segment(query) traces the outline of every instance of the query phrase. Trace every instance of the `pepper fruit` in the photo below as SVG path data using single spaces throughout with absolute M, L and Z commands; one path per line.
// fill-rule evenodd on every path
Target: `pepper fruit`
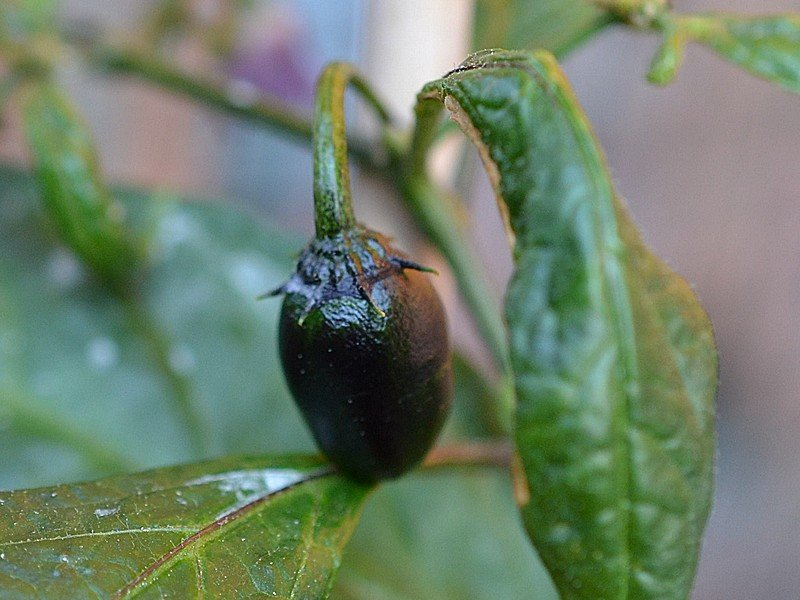
M 399 476 L 420 462 L 432 445 L 445 420 L 452 393 L 450 348 L 443 305 L 424 271 L 429 271 L 390 246 L 386 237 L 357 223 L 352 212 L 343 117 L 343 90 L 352 82 L 375 106 L 379 106 L 349 65 L 334 62 L 325 69 L 318 84 L 314 128 L 316 236 L 301 254 L 295 274 L 273 294 L 285 294 L 279 324 L 279 349 L 286 381 L 320 448 L 343 473 L 365 483 Z

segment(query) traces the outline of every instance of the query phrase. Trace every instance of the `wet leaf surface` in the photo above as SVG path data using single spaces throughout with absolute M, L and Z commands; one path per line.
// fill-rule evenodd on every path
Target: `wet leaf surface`
M 341 552 L 357 520 L 367 489 L 331 473 L 330 467 L 313 458 L 234 458 L 110 478 L 96 482 L 0 493 L 0 589 L 4 598 L 101 598 L 275 597 L 316 599 L 326 596 L 341 559 Z
M 583 113 L 550 54 L 497 51 L 476 54 L 441 80 L 426 86 L 417 113 L 431 119 L 426 103 L 442 102 L 480 150 L 509 228 L 516 268 L 506 296 L 506 314 L 518 402 L 516 440 L 527 478 L 529 498 L 521 510 L 529 534 L 563 598 L 686 598 L 690 592 L 712 496 L 714 442 L 713 401 L 716 385 L 716 356 L 710 324 L 687 284 L 645 247 L 613 188 L 600 150 Z

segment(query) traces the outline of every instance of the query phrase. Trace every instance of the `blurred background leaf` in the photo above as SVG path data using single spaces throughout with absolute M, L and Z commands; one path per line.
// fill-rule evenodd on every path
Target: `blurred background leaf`
M 357 600 L 451 600 L 455 599 L 492 600 L 500 598 L 535 598 L 539 600 L 557 600 L 558 596 L 547 573 L 526 538 L 517 514 L 507 475 L 485 470 L 462 473 L 453 472 L 415 473 L 401 480 L 383 485 L 369 498 L 360 523 L 346 551 L 333 597 Z
M 759 17 L 710 14 L 677 18 L 676 25 L 688 36 L 712 48 L 723 57 L 755 75 L 773 82 L 789 91 L 800 93 L 800 15 L 791 14 Z
M 5 0 L 0 10 L 0 49 L 6 43 L 24 41 L 37 34 L 53 31 L 55 26 L 55 18 L 58 5 L 56 0 Z
M 118 196 L 138 228 L 137 237 L 151 236 L 151 268 L 134 302 L 121 302 L 91 279 L 75 256 L 49 235 L 32 177 L 6 167 L 0 173 L 0 278 L 3 315 L 0 319 L 0 388 L 3 398 L 0 415 L 7 428 L 0 440 L 0 488 L 15 488 L 45 485 L 233 453 L 314 450 L 286 389 L 278 366 L 275 341 L 278 303 L 254 301 L 259 293 L 277 286 L 292 269 L 292 250 L 301 246 L 297 240 L 254 219 L 217 204 L 181 202 L 123 190 Z M 181 405 L 188 404 L 204 425 L 202 451 L 193 448 Z
M 476 0 L 474 17 L 473 50 L 492 48 L 537 49 L 547 49 L 557 55 L 564 54 L 613 21 L 609 14 L 588 0 Z
M 213 3 L 200 4 L 191 0 L 159 0 L 151 7 L 142 28 L 142 41 L 166 50 L 180 38 L 192 38 L 202 43 L 211 54 L 225 58 L 229 56 L 236 46 L 237 37 L 248 10 L 255 4 L 254 0 L 223 0 Z

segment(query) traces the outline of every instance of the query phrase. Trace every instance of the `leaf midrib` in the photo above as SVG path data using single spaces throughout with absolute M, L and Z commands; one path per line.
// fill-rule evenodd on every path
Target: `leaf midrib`
M 334 475 L 334 471 L 330 466 L 325 468 L 305 474 L 304 478 L 289 484 L 280 489 L 271 491 L 260 496 L 248 503 L 225 514 L 181 541 L 144 568 L 130 581 L 121 588 L 111 597 L 115 600 L 120 600 L 138 592 L 144 588 L 143 584 L 151 577 L 163 571 L 183 557 L 183 550 L 192 551 L 197 543 L 216 537 L 227 525 L 240 519 L 266 505 L 268 501 L 313 481 Z
M 632 569 L 633 519 L 633 450 L 631 438 L 631 405 L 633 400 L 630 385 L 635 383 L 637 394 L 641 394 L 641 378 L 639 372 L 639 355 L 637 351 L 629 268 L 628 263 L 618 249 L 624 249 L 625 245 L 619 233 L 619 222 L 615 207 L 618 201 L 613 185 L 607 176 L 604 158 L 598 147 L 587 143 L 587 137 L 594 138 L 592 130 L 581 114 L 573 113 L 584 132 L 574 131 L 577 146 L 588 172 L 590 185 L 604 202 L 589 202 L 600 230 L 596 248 L 604 275 L 602 279 L 605 303 L 608 307 L 621 360 L 620 391 L 622 395 L 621 410 L 615 407 L 614 414 L 619 416 L 621 423 L 617 444 L 623 449 L 625 474 L 623 479 L 625 483 L 624 495 L 619 500 L 618 509 L 624 517 L 624 535 L 625 587 L 621 596 L 628 599 L 633 575 Z M 569 99 L 564 96 L 564 88 L 557 85 L 556 89 L 562 109 L 569 106 Z M 611 281 L 617 281 L 622 285 L 613 285 Z

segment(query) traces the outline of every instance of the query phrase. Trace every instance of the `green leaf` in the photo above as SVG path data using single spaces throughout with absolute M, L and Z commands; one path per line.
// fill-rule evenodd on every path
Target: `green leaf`
M 647 78 L 649 82 L 658 85 L 665 85 L 671 82 L 674 78 L 683 60 L 684 49 L 686 42 L 686 37 L 679 27 L 669 27 L 664 33 L 663 41 L 656 54 L 652 60 L 648 71 Z
M 60 42 L 57 38 L 56 25 L 57 0 L 3 0 L 0 4 L 0 61 L 9 76 L 13 80 L 32 75 L 39 76 L 51 69 L 62 57 Z
M 515 399 L 512 390 L 508 389 L 508 382 L 503 380 L 498 384 L 490 385 L 487 380 L 467 358 L 455 351 L 452 358 L 452 364 L 454 380 L 454 400 L 452 408 L 453 414 L 444 433 L 445 437 L 457 439 L 508 438 L 514 426 L 509 422 L 502 420 L 503 416 L 509 415 L 513 417 L 513 412 Z M 502 404 L 502 410 L 497 410 L 497 403 Z
M 533 598 L 537 600 L 557 600 L 558 596 L 548 575 L 529 543 L 520 525 L 507 475 L 485 469 L 474 472 L 455 472 L 417 473 L 383 485 L 371 496 L 357 529 L 347 549 L 332 597 L 341 600 L 485 600 Z
M 89 278 L 72 253 L 49 235 L 33 178 L 18 171 L 0 168 L 0 424 L 0 488 L 32 487 L 163 466 L 227 454 L 314 451 L 314 445 L 286 389 L 277 356 L 275 340 L 280 302 L 256 301 L 257 294 L 280 285 L 293 269 L 293 254 L 303 242 L 250 216 L 210 202 L 194 203 L 129 191 L 117 193 L 138 239 L 149 239 L 150 270 L 136 297 L 123 301 Z
M 602 10 L 589 0 L 477 0 L 475 7 L 473 49 L 502 47 L 536 49 L 546 49 L 558 55 L 563 55 L 613 20 L 609 13 Z
M 601 152 L 585 118 L 554 59 L 549 54 L 498 51 L 474 54 L 461 67 L 423 89 L 420 102 L 441 101 L 478 146 L 514 236 L 513 252 L 516 268 L 506 296 L 506 314 L 518 402 L 516 441 L 527 478 L 530 499 L 521 507 L 526 528 L 563 598 L 686 598 L 690 592 L 712 496 L 714 442 L 712 405 L 716 384 L 716 356 L 710 324 L 687 284 L 647 250 L 614 191 Z
M 725 58 L 758 76 L 769 80 L 790 91 L 800 94 L 800 15 L 791 14 L 774 16 L 752 17 L 708 14 L 695 16 L 675 17 L 675 24 L 693 39 L 709 46 Z
M 3 50 L 8 42 L 17 42 L 26 41 L 30 36 L 53 30 L 55 26 L 56 4 L 55 0 L 5 0 L 0 6 L 0 50 Z
M 342 550 L 356 523 L 368 489 L 336 475 L 317 459 L 293 458 L 227 459 L 112 478 L 95 482 L 4 493 L 0 491 L 0 586 L 4 597 L 79 598 L 115 597 L 274 597 L 315 599 L 327 596 L 340 561 Z

